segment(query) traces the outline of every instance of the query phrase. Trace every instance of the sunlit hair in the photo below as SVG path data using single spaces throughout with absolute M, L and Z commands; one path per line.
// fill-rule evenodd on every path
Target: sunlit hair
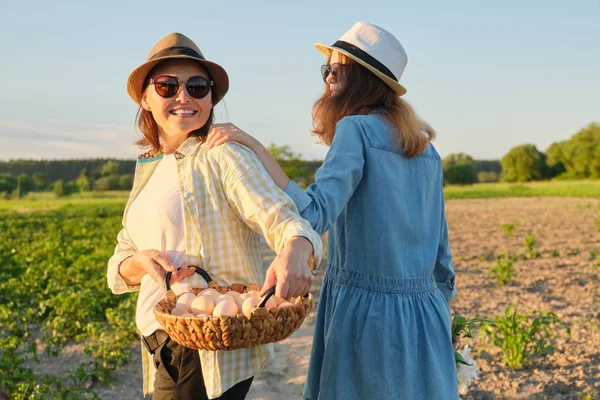
M 347 64 L 344 68 L 339 70 L 338 80 L 343 83 L 340 90 L 333 96 L 328 84 L 326 84 L 324 94 L 313 104 L 313 134 L 319 136 L 322 141 L 328 145 L 332 143 L 337 122 L 347 115 L 364 115 L 376 112 L 382 114 L 396 129 L 399 141 L 406 157 L 411 157 L 421 153 L 435 136 L 435 132 L 425 121 L 421 120 L 410 105 L 395 94 L 393 90 L 374 74 L 359 64 L 340 53 L 341 63 Z
M 144 136 L 135 143 L 143 149 L 151 148 L 149 149 L 154 152 L 159 152 L 161 148 L 159 132 L 159 128 L 151 112 L 146 110 L 140 106 L 136 116 L 136 124 L 138 128 L 143 135 Z M 197 137 L 201 142 L 205 141 L 212 125 L 214 120 L 214 107 L 212 107 L 209 114 L 207 122 L 200 128 L 190 132 L 187 137 Z M 147 75 L 142 91 L 145 91 L 149 84 L 149 78 L 152 74 L 152 72 L 162 63 L 158 63 Z M 215 95 L 216 91 L 211 89 L 212 104 L 215 105 Z M 206 69 L 201 66 L 206 73 L 208 78 L 211 79 L 210 75 Z

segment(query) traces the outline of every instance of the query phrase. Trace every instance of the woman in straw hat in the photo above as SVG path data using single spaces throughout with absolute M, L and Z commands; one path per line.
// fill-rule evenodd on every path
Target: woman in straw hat
M 328 262 L 319 302 L 311 357 L 304 393 L 304 399 L 458 399 L 457 380 L 451 334 L 451 318 L 448 303 L 456 293 L 444 208 L 442 167 L 440 157 L 430 142 L 436 134 L 400 97 L 407 91 L 399 82 L 407 61 L 406 53 L 398 40 L 382 28 L 359 21 L 331 46 L 316 44 L 317 49 L 328 58 L 321 71 L 325 84 L 324 93 L 314 106 L 314 131 L 330 148 L 313 184 L 305 192 L 289 179 L 261 144 L 235 127 L 215 129 L 208 139 L 209 147 L 233 140 L 245 143 L 257 153 L 275 181 L 296 203 L 301 213 L 320 234 L 329 231 Z
M 135 322 L 143 338 L 144 394 L 153 393 L 154 400 L 173 399 L 244 399 L 256 372 L 262 368 L 272 353 L 272 347 L 262 346 L 227 352 L 196 351 L 186 348 L 169 339 L 154 316 L 153 307 L 165 296 L 164 279 L 167 271 L 172 271 L 180 293 L 205 284 L 189 265 L 201 266 L 221 285 L 261 282 L 264 277 L 262 268 L 260 232 L 278 256 L 268 270 L 265 285 L 270 287 L 276 283 L 276 295 L 287 298 L 305 294 L 310 288 L 313 276 L 307 265 L 309 261 L 318 261 L 322 251 L 320 237 L 298 213 L 294 204 L 273 182 L 255 154 L 238 144 L 207 151 L 205 141 L 213 120 L 213 108 L 228 91 L 228 75 L 221 66 L 205 59 L 198 47 L 184 35 L 173 33 L 159 41 L 143 64 L 130 74 L 127 88 L 129 95 L 140 108 L 136 122 L 144 136 L 138 143 L 150 150 L 138 158 L 134 183 L 123 217 L 123 225 L 113 257 L 109 260 L 107 274 L 109 288 L 117 294 L 139 290 Z

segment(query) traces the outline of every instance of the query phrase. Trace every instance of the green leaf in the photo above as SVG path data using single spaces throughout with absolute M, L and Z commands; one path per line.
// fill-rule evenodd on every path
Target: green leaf
M 464 357 L 459 351 L 455 351 L 454 355 L 455 357 L 455 361 L 461 364 L 469 366 L 472 366 L 472 364 L 468 362 L 467 361 Z

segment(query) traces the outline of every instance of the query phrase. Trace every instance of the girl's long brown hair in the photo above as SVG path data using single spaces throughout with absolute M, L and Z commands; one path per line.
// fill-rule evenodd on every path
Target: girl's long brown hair
M 136 124 L 138 128 L 143 135 L 141 139 L 136 142 L 137 145 L 145 149 L 150 148 L 149 152 L 158 153 L 161 151 L 161 146 L 160 142 L 159 129 L 158 125 L 154 119 L 152 113 L 140 106 L 136 116 Z M 207 122 L 200 128 L 189 133 L 187 137 L 197 137 L 199 141 L 204 142 L 206 139 L 214 120 L 215 91 L 211 89 L 212 102 L 213 106 L 211 109 Z M 147 77 L 143 88 L 144 92 L 148 86 L 149 82 Z M 207 70 L 202 67 L 206 72 L 209 79 L 212 79 Z M 153 69 L 147 76 L 151 76 Z M 153 68 L 157 68 L 159 64 Z
M 407 158 L 420 154 L 435 136 L 435 131 L 424 121 L 420 119 L 414 110 L 408 103 L 397 96 L 393 90 L 374 74 L 364 67 L 341 54 L 342 62 L 346 64 L 337 77 L 343 83 L 340 91 L 333 97 L 328 84 L 325 85 L 325 90 L 321 98 L 316 101 L 313 107 L 313 134 L 319 136 L 322 141 L 328 145 L 332 143 L 337 122 L 345 116 L 354 115 L 364 115 L 376 112 L 381 113 L 396 129 L 399 141 Z

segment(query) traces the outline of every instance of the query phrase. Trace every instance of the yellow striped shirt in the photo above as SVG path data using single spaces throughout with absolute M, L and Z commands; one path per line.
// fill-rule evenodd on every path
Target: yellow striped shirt
M 184 228 L 187 263 L 204 267 L 219 285 L 230 285 L 234 283 L 262 283 L 264 279 L 260 242 L 261 234 L 274 252 L 279 253 L 290 239 L 296 236 L 306 237 L 313 244 L 314 253 L 319 263 L 322 255 L 322 241 L 307 221 L 301 218 L 293 201 L 277 187 L 255 154 L 244 146 L 236 143 L 227 143 L 207 151 L 196 138 L 189 138 L 179 148 L 176 153 L 179 183 L 184 205 Z M 272 347 L 267 346 L 224 352 L 199 351 L 205 385 L 209 398 L 215 398 L 237 383 L 255 375 L 266 363 L 272 353 Z M 118 235 L 118 243 L 108 263 L 107 278 L 110 289 L 117 294 L 140 290 L 139 286 L 129 287 L 118 273 L 118 264 L 138 251 L 124 227 Z M 124 226 L 130 205 L 143 188 L 163 155 L 138 159 L 133 187 L 123 217 Z M 153 391 L 155 370 L 150 353 L 142 346 L 144 386 L 144 396 Z M 196 274 L 192 280 L 195 287 L 199 284 L 193 280 L 202 279 Z

